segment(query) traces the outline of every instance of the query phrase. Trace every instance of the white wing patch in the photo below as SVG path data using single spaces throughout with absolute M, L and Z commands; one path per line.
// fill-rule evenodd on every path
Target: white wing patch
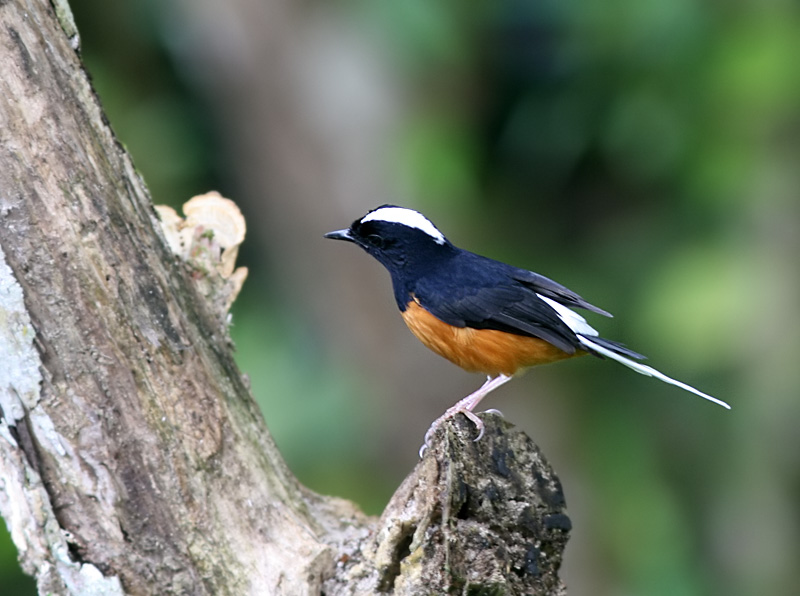
M 582 316 L 563 305 L 538 293 L 537 296 L 543 300 L 554 309 L 559 317 L 577 335 L 579 342 L 591 351 L 616 361 L 633 370 L 643 375 L 652 377 L 695 394 L 727 409 L 732 408 L 727 403 L 702 392 L 691 386 L 668 376 L 653 368 L 626 357 L 592 341 L 589 337 L 598 337 L 598 332 L 588 324 Z
M 433 224 L 433 223 L 420 213 L 411 209 L 396 207 L 381 207 L 369 213 L 361 219 L 361 223 L 365 223 L 371 221 L 382 221 L 401 224 L 410 227 L 421 230 L 430 236 L 439 244 L 445 244 L 446 240 L 444 236 Z
M 579 314 L 567 307 L 549 298 L 537 293 L 537 296 L 544 301 L 555 310 L 558 316 L 571 330 L 577 334 L 592 336 L 599 336 L 598 332 L 588 324 L 586 320 Z

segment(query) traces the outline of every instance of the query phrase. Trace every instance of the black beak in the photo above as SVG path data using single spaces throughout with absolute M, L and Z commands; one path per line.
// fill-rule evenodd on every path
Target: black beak
M 323 236 L 326 238 L 331 239 L 343 240 L 353 242 L 354 240 L 350 233 L 349 229 L 341 229 L 343 230 L 338 230 L 327 233 Z

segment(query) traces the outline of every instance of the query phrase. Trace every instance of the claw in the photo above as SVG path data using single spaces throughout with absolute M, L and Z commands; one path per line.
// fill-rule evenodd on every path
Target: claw
M 473 441 L 477 442 L 484 435 L 485 427 L 483 422 L 477 415 L 472 412 L 468 410 L 462 410 L 461 413 L 465 415 L 469 420 L 474 423 L 478 431 L 478 435 Z
M 478 436 L 472 441 L 478 441 L 483 437 L 485 429 L 483 421 L 473 412 L 465 409 L 460 410 L 449 410 L 442 416 L 433 422 L 425 434 L 424 438 L 424 442 L 419 451 L 420 460 L 424 455 L 425 451 L 430 447 L 434 434 L 445 421 L 460 413 L 467 417 L 475 426 L 478 431 Z
M 504 414 L 499 410 L 497 409 L 491 408 L 493 409 L 488 409 L 483 411 L 482 413 L 487 414 L 495 414 L 501 417 L 501 418 L 505 418 Z
M 419 458 L 422 459 L 424 455 L 425 452 L 428 448 L 429 447 L 427 443 L 423 443 L 419 450 Z
M 419 449 L 419 455 L 421 459 L 425 452 L 430 445 L 435 432 L 443 422 L 458 413 L 464 414 L 468 419 L 474 423 L 478 431 L 478 435 L 473 441 L 477 441 L 481 439 L 484 433 L 484 424 L 482 420 L 475 415 L 472 411 L 485 396 L 490 392 L 513 378 L 509 375 L 501 374 L 494 378 L 488 377 L 485 383 L 476 391 L 461 400 L 449 409 L 440 417 L 433 422 L 428 430 L 425 434 L 423 446 Z M 496 413 L 502 416 L 502 413 L 497 410 L 488 410 L 488 412 Z

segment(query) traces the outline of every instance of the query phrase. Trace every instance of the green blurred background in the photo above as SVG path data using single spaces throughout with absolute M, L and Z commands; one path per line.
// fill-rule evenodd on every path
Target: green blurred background
M 232 313 L 238 358 L 290 467 L 311 489 L 352 499 L 377 514 L 415 462 L 417 449 L 430 420 L 482 382 L 428 352 L 405 329 L 393 303 L 388 274 L 358 249 L 321 238 L 385 201 L 420 208 L 457 244 L 553 277 L 617 316 L 614 320 L 589 317 L 602 333 L 649 355 L 652 365 L 733 404 L 730 412 L 611 363 L 589 358 L 537 369 L 497 392 L 486 402 L 533 436 L 561 477 L 574 527 L 562 571 L 571 594 L 616 595 L 791 594 L 800 586 L 800 316 L 800 8 L 795 1 L 605 0 L 497 0 L 492 2 L 339 0 L 334 2 L 153 0 L 121 3 L 71 1 L 82 39 L 82 55 L 113 126 L 149 185 L 155 202 L 179 206 L 193 195 L 215 188 L 241 205 L 250 228 L 240 259 L 252 272 Z M 0 584 L 3 594 L 34 594 L 33 582 L 20 574 L 5 530 L 0 538 Z

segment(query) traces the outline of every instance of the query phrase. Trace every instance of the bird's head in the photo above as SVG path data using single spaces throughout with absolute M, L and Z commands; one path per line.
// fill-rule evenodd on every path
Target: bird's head
M 409 267 L 417 268 L 439 257 L 443 257 L 452 251 L 453 247 L 440 231 L 422 214 L 411 209 L 389 205 L 384 205 L 371 211 L 361 218 L 353 222 L 349 228 L 324 234 L 326 238 L 350 241 L 361 247 L 385 266 L 393 274 L 401 272 Z

